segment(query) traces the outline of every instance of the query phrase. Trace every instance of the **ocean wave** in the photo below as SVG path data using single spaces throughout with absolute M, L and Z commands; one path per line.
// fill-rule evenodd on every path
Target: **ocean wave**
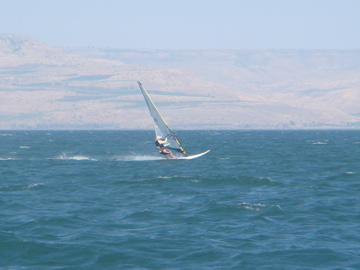
M 6 158 L 0 158 L 0 160 L 5 160 L 3 161 L 8 160 L 20 160 L 17 158 L 12 157 L 8 157 Z
M 226 184 L 230 184 L 248 186 L 254 186 L 281 185 L 283 184 L 269 177 L 247 176 L 234 176 L 232 177 L 189 177 L 188 181 L 195 182 L 199 182 L 214 183 L 223 185 Z
M 97 159 L 91 158 L 87 156 L 81 155 L 68 155 L 64 153 L 62 153 L 62 154 L 56 157 L 55 159 L 62 160 L 74 160 L 79 161 L 86 160 L 93 161 L 97 161 Z
M 241 202 L 241 203 L 236 204 L 229 207 L 236 208 L 241 208 L 249 210 L 259 211 L 265 209 L 267 207 L 266 204 L 258 203 L 253 204 L 245 202 Z
M 329 143 L 325 142 L 317 141 L 319 142 L 314 142 L 311 144 L 316 145 L 325 145 Z
M 261 187 L 264 186 L 283 186 L 284 184 L 280 182 L 269 177 L 243 176 L 227 176 L 229 177 L 221 176 L 197 176 L 193 175 L 185 176 L 187 175 L 169 174 L 165 174 L 152 177 L 142 178 L 137 179 L 137 181 L 149 181 L 155 183 L 172 180 L 171 181 L 180 183 L 191 182 L 191 183 L 204 185 L 204 187 L 218 186 L 219 188 L 223 188 L 231 186 Z
M 126 155 L 128 156 L 124 156 L 118 157 L 115 159 L 118 161 L 147 161 L 160 160 L 164 160 L 164 158 L 160 156 L 144 155 Z
M 0 188 L 0 191 L 5 192 L 6 192 L 13 191 L 11 192 L 17 191 L 21 191 L 28 190 L 37 189 L 45 187 L 45 183 L 30 183 L 32 184 L 18 185 L 11 185 Z
M 281 209 L 280 205 L 269 205 L 262 203 L 252 203 L 243 202 L 239 203 L 227 205 L 226 204 L 226 208 L 235 209 L 240 209 L 253 211 L 257 212 L 261 212 L 260 216 L 273 216 L 282 215 L 284 214 L 282 210 Z

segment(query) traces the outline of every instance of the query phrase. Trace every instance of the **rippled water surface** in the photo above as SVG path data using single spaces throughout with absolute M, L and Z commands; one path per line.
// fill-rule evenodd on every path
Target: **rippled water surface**
M 211 149 L 207 155 L 194 160 L 165 160 L 156 153 L 153 131 L 1 131 L 0 166 L 0 269 L 360 269 L 360 131 L 179 131 L 178 135 L 188 153 L 193 154 Z

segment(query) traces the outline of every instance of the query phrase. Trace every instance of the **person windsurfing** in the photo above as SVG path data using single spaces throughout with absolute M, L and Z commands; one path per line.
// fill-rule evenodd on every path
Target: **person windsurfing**
M 157 148 L 160 154 L 164 155 L 168 160 L 168 155 L 170 155 L 173 159 L 174 157 L 174 156 L 172 152 L 168 149 L 165 148 L 165 144 L 167 143 L 167 138 L 162 138 L 161 136 L 157 136 L 155 142 Z

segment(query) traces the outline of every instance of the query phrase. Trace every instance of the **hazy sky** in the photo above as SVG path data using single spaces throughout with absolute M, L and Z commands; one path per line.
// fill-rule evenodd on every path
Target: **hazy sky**
M 24 34 L 49 44 L 57 46 L 98 47 L 133 49 L 231 49 L 254 48 L 294 48 L 307 49 L 311 48 L 334 49 L 360 49 L 360 0 L 15 0 L 0 0 L 0 33 Z

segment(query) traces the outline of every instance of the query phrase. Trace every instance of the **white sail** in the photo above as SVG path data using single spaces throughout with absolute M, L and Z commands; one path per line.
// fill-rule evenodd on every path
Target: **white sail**
M 162 116 L 153 102 L 151 98 L 140 82 L 138 80 L 138 84 L 141 90 L 145 100 L 149 109 L 150 114 L 153 120 L 155 132 L 156 136 L 159 136 L 163 138 L 167 138 L 167 142 L 164 147 L 173 150 L 173 154 L 175 155 L 178 153 L 182 156 L 187 156 L 186 152 L 185 151 L 181 145 L 178 139 L 176 138 L 175 133 L 172 132 Z

